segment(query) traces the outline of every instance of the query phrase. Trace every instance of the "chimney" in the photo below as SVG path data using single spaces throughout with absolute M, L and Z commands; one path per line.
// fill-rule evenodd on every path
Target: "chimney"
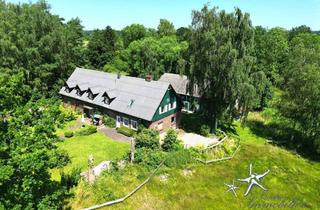
M 152 75 L 146 75 L 145 80 L 149 82 L 152 80 Z

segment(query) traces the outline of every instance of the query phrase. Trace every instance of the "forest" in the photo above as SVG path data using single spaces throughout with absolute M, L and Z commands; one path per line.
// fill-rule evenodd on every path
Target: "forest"
M 76 18 L 68 21 L 50 12 L 50 6 L 44 1 L 26 4 L 14 4 L 0 1 L 0 164 L 0 209 L 45 209 L 60 208 L 63 204 L 63 197 L 68 195 L 68 188 L 50 179 L 49 169 L 65 165 L 69 160 L 68 154 L 54 146 L 58 139 L 54 132 L 56 124 L 63 121 L 63 115 L 59 109 L 60 100 L 57 93 L 76 66 L 144 78 L 147 75 L 152 75 L 155 81 L 165 72 L 188 75 L 192 84 L 197 84 L 202 95 L 201 102 L 203 106 L 202 113 L 211 129 L 231 127 L 234 120 L 240 120 L 245 126 L 247 114 L 251 111 L 260 111 L 270 106 L 269 102 L 277 92 L 280 98 L 275 105 L 277 120 L 274 130 L 281 130 L 292 148 L 314 158 L 320 156 L 320 35 L 305 25 L 298 26 L 288 30 L 279 27 L 267 28 L 252 25 L 249 14 L 237 8 L 231 13 L 206 5 L 200 10 L 192 12 L 191 24 L 187 27 L 175 28 L 173 23 L 166 19 L 160 19 L 158 28 L 148 28 L 138 23 L 127 26 L 121 30 L 116 30 L 109 26 L 88 32 L 84 30 L 80 19 Z

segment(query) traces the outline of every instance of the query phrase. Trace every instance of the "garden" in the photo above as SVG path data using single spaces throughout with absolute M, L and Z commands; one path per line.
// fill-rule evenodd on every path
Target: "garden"
M 52 169 L 52 180 L 61 180 L 61 174 L 71 174 L 75 171 L 80 172 L 87 170 L 88 164 L 88 158 L 91 154 L 94 158 L 94 162 L 96 165 L 105 160 L 116 160 L 121 158 L 129 151 L 130 145 L 127 143 L 116 141 L 98 131 L 96 126 L 92 125 L 84 125 L 80 122 L 81 118 L 80 114 L 70 109 L 61 106 L 60 109 L 62 111 L 64 118 L 63 122 L 56 131 L 56 135 L 60 136 L 62 139 L 57 145 L 59 149 L 61 149 L 67 153 L 70 159 L 70 163 L 64 167 L 59 169 Z
M 249 200 L 243 195 L 247 188 L 243 183 L 235 182 L 238 188 L 237 195 L 240 199 L 227 192 L 225 184 L 247 176 L 249 164 L 253 164 L 255 172 L 272 171 L 261 183 L 268 188 L 267 192 L 254 188 L 255 202 L 263 202 L 265 196 L 273 197 L 279 196 L 288 201 L 295 199 L 299 205 L 314 209 L 318 206 L 314 202 L 320 194 L 311 186 L 320 185 L 320 167 L 318 163 L 308 161 L 295 154 L 280 147 L 268 144 L 268 139 L 255 134 L 255 130 L 236 121 L 228 131 L 227 136 L 221 132 L 214 134 L 219 137 L 219 143 L 208 147 L 184 148 L 176 130 L 170 129 L 161 142 L 158 131 L 152 129 L 140 128 L 132 134 L 135 140 L 134 159 L 128 143 L 114 141 L 90 126 L 77 126 L 77 117 L 68 121 L 63 126 L 57 130 L 57 134 L 64 134 L 64 140 L 58 143 L 58 147 L 66 151 L 70 158 L 71 162 L 62 169 L 54 169 L 51 178 L 63 182 L 70 182 L 70 192 L 73 196 L 66 199 L 66 208 L 79 209 L 115 200 L 126 196 L 149 178 L 148 182 L 136 192 L 121 203 L 108 207 L 112 209 L 154 209 L 209 208 L 230 209 L 230 207 L 245 209 L 250 209 Z M 89 183 L 79 177 L 79 173 L 88 170 L 88 155 L 94 155 L 95 166 L 104 160 L 111 160 L 111 167 L 101 173 L 94 183 Z M 211 132 L 200 125 L 186 131 L 202 134 L 208 132 L 207 136 L 212 136 Z M 248 123 L 253 119 L 265 120 L 266 114 L 259 116 L 255 113 L 250 113 L 248 117 Z M 295 180 L 295 185 L 285 185 L 289 181 Z M 187 118 L 200 117 L 188 114 Z M 204 163 L 209 160 L 219 160 L 216 162 Z M 68 135 L 73 127 L 72 135 Z M 189 126 L 186 122 L 183 127 Z M 121 160 L 125 161 L 120 165 Z

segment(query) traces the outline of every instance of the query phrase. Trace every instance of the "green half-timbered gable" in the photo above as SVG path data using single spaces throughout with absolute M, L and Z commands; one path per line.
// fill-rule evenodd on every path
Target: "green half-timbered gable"
M 153 123 L 155 121 L 157 121 L 175 113 L 180 110 L 181 110 L 182 106 L 182 102 L 181 102 L 180 98 L 178 98 L 176 93 L 172 87 L 170 85 L 164 96 L 154 115 L 152 119 Z

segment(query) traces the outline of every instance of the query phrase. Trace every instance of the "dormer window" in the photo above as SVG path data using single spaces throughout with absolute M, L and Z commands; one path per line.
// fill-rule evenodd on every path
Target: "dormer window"
M 105 92 L 103 95 L 103 102 L 108 105 L 109 105 L 111 101 L 107 94 Z
M 70 93 L 72 89 L 67 86 L 65 88 L 65 92 Z
M 81 97 L 82 93 L 79 87 L 77 87 L 76 89 L 76 93 L 79 97 L 80 95 Z
M 88 98 L 91 100 L 95 99 L 94 98 L 94 96 L 92 92 L 90 90 L 88 93 Z

